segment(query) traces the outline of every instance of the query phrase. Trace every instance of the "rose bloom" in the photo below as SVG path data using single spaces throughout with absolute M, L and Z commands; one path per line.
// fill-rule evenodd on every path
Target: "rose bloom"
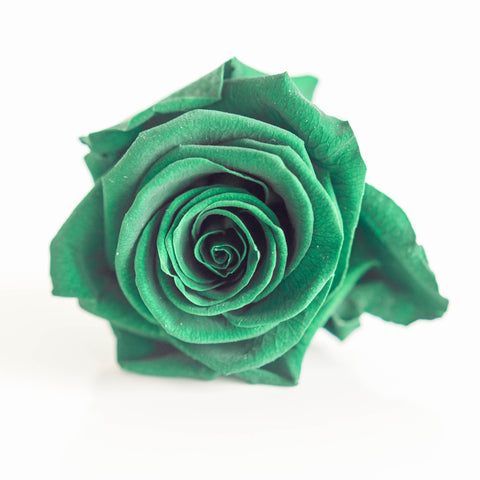
M 365 166 L 349 123 L 324 114 L 309 101 L 317 81 L 313 77 L 267 76 L 233 59 L 211 73 L 115 127 L 92 134 L 82 140 L 91 150 L 85 159 L 96 184 L 59 231 L 51 246 L 51 272 L 55 295 L 77 297 L 82 308 L 109 321 L 117 338 L 118 362 L 125 369 L 146 374 L 210 379 L 220 375 L 232 375 L 251 383 L 296 385 L 304 353 L 315 332 L 323 326 L 343 340 L 359 323 L 359 316 L 366 311 L 396 323 L 408 324 L 419 318 L 432 319 L 445 312 L 447 301 L 439 295 L 435 280 L 406 216 L 393 201 L 365 183 Z

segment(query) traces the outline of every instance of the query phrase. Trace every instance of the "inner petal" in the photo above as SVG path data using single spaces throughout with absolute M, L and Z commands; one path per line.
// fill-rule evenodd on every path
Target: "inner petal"
M 195 245 L 194 254 L 196 259 L 207 268 L 221 277 L 225 278 L 237 271 L 246 255 L 247 247 L 246 242 L 242 235 L 237 228 L 231 227 L 225 229 L 215 229 L 203 234 L 198 240 Z

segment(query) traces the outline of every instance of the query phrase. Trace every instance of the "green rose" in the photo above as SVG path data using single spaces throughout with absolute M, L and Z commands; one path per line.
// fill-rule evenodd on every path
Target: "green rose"
M 349 123 L 326 115 L 309 102 L 317 80 L 311 77 L 267 76 L 233 59 L 216 70 L 123 123 L 81 139 L 92 150 L 85 158 L 96 184 L 59 231 L 51 246 L 51 272 L 55 295 L 78 297 L 81 307 L 110 321 L 118 341 L 118 361 L 123 368 L 145 374 L 207 378 L 230 374 L 249 382 L 288 385 L 297 384 L 303 355 L 316 330 L 323 326 L 342 339 L 356 327 L 364 310 L 396 323 L 407 324 L 418 318 L 434 318 L 445 312 L 447 301 L 439 295 L 436 282 L 405 214 L 390 199 L 365 183 L 365 167 Z

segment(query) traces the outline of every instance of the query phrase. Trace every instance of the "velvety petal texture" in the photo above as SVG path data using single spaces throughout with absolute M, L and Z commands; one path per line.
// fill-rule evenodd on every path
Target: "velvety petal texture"
M 349 123 L 324 114 L 310 102 L 317 80 L 311 76 L 266 75 L 234 59 L 119 125 L 81 138 L 91 151 L 84 157 L 96 184 L 58 232 L 51 245 L 51 273 L 55 295 L 77 297 L 82 308 L 109 321 L 117 338 L 118 363 L 125 369 L 144 374 L 212 379 L 220 375 L 231 375 L 251 383 L 296 385 L 306 348 L 316 331 L 323 326 L 342 340 L 358 325 L 361 313 L 367 311 L 390 321 L 407 324 L 417 319 L 441 317 L 448 303 L 441 297 L 422 248 L 416 245 L 414 232 L 402 210 L 387 197 L 365 183 L 365 166 Z

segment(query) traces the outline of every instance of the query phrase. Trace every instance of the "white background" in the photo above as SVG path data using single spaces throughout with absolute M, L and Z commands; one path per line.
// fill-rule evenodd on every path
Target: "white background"
M 292 1 L 104 2 L 100 1 L 60 2 L 9 2 L 0 13 L 1 60 L 0 174 L 1 220 L 0 446 L 2 478 L 97 479 L 287 478 L 366 479 L 478 479 L 479 420 L 479 222 L 478 206 L 479 121 L 478 16 L 474 1 Z M 76 137 L 113 125 L 218 66 L 231 56 L 268 73 L 315 74 L 321 78 L 315 101 L 326 113 L 350 120 L 368 168 L 367 180 L 394 198 L 407 212 L 426 251 L 443 293 L 452 301 L 448 313 L 442 320 L 418 322 L 405 329 L 368 316 L 360 329 L 342 343 L 320 330 L 305 358 L 300 385 L 293 388 L 248 385 L 226 379 L 211 382 L 143 377 L 123 372 L 116 366 L 113 336 L 105 322 L 79 310 L 74 300 L 50 297 L 48 243 L 92 183 L 82 158 L 86 151 Z

